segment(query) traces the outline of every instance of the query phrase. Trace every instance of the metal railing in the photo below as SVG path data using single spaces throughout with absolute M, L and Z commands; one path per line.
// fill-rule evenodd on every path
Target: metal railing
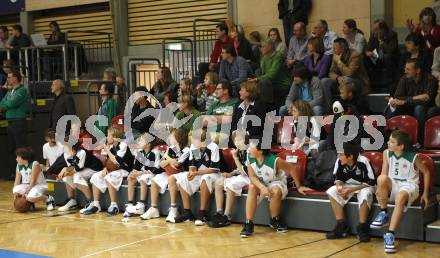
M 177 81 L 184 78 L 193 78 L 195 74 L 196 68 L 194 67 L 193 56 L 193 40 L 186 38 L 174 37 L 176 38 L 167 38 L 162 41 L 163 59 L 162 63 L 166 64 L 170 67 L 174 80 Z M 180 48 L 172 48 L 170 44 L 174 44 Z
M 156 72 L 161 68 L 162 64 L 160 60 L 156 58 L 129 58 L 127 65 L 127 72 L 128 76 L 127 81 L 130 94 L 134 92 L 135 87 L 143 86 L 150 90 L 156 81 Z

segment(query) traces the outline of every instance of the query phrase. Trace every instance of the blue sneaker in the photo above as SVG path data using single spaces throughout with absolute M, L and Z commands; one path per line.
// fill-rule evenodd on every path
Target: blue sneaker
M 393 234 L 388 232 L 389 233 L 384 234 L 384 251 L 387 253 L 394 253 L 396 252 L 395 243 L 395 238 Z
M 380 212 L 379 212 L 373 222 L 371 223 L 370 228 L 382 228 L 389 225 L 389 220 L 388 215 L 386 212 L 382 211 Z

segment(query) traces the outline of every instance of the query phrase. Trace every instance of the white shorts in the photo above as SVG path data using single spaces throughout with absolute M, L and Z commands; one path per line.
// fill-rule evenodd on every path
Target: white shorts
M 356 193 L 359 207 L 363 204 L 364 200 L 365 201 L 370 209 L 373 201 L 373 197 L 375 192 L 375 188 L 370 186 L 349 194 L 347 199 L 343 199 L 337 192 L 335 184 L 334 186 L 330 187 L 326 192 L 328 196 L 329 196 L 333 199 L 339 204 L 344 207 Z M 355 187 L 355 185 L 343 185 L 346 187 Z
M 93 174 L 97 173 L 98 172 L 88 168 L 86 168 L 78 172 L 76 172 L 71 176 L 67 176 L 62 179 L 63 181 L 73 188 L 76 188 L 75 184 L 79 184 L 84 186 L 88 186 L 88 185 L 87 181 L 91 178 Z
M 38 184 L 40 185 L 36 185 L 28 192 L 27 197 L 33 198 L 37 198 L 45 195 L 48 189 L 47 186 L 47 184 Z M 12 191 L 14 194 L 17 193 L 23 195 L 24 195 L 29 186 L 29 184 L 22 184 L 14 186 Z
M 108 173 L 105 177 L 103 176 L 102 175 L 102 171 L 96 173 L 91 177 L 90 182 L 94 185 L 103 193 L 107 190 L 107 183 L 111 184 L 118 192 L 123 180 L 123 178 L 128 176 L 128 171 L 127 171 L 123 169 L 119 169 Z
M 179 186 L 187 193 L 191 196 L 196 192 L 198 191 L 202 182 L 205 181 L 207 185 L 209 192 L 211 193 L 213 192 L 215 181 L 222 176 L 218 173 L 204 174 L 206 175 L 198 176 L 194 177 L 190 182 L 187 177 L 189 173 L 190 172 L 183 172 L 173 175 L 175 176 L 177 185 Z
M 267 185 L 268 189 L 273 189 L 271 188 L 277 187 L 281 189 L 282 196 L 282 200 L 285 199 L 288 193 L 287 185 L 286 182 L 282 181 L 273 181 Z
M 151 180 L 155 175 L 149 172 L 150 173 L 145 173 L 141 175 L 136 178 L 137 180 L 137 182 L 146 184 L 147 185 L 151 185 Z
M 248 176 L 241 175 L 237 175 L 229 178 L 224 179 L 224 189 L 225 191 L 229 190 L 235 193 L 236 196 L 240 196 L 242 193 L 242 191 L 243 187 L 247 186 L 250 184 L 250 180 Z
M 419 186 L 420 185 L 409 182 L 403 182 L 391 179 L 392 185 L 392 187 L 389 200 L 393 202 L 394 202 L 396 197 L 399 192 L 407 192 L 409 196 L 408 202 L 404 209 L 405 213 L 410 205 L 411 206 L 414 201 L 419 197 Z
M 157 174 L 150 180 L 159 186 L 160 190 L 160 194 L 164 194 L 167 189 L 168 185 L 168 179 L 169 175 L 165 172 L 164 172 L 160 174 Z

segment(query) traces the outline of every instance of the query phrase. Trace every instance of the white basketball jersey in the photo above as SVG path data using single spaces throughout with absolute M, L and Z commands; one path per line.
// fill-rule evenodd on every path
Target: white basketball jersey
M 250 165 L 254 171 L 259 180 L 266 185 L 274 181 L 281 181 L 285 182 L 286 181 L 286 177 L 284 171 L 280 170 L 277 170 L 276 166 L 276 162 L 278 158 L 274 155 L 272 154 L 268 154 L 270 155 L 266 156 L 262 164 L 258 164 L 257 160 L 254 158 L 250 157 L 249 156 L 248 161 Z
M 22 184 L 30 184 L 32 177 L 32 168 L 33 166 L 37 166 L 39 165 L 38 162 L 33 162 L 30 166 L 20 165 L 17 164 L 17 168 L 21 175 L 21 178 Z M 40 172 L 36 182 L 36 184 L 45 184 L 46 181 L 42 172 Z
M 415 184 L 419 184 L 419 172 L 415 168 L 415 161 L 417 157 L 417 154 L 413 152 L 404 152 L 401 156 L 397 157 L 394 152 L 388 150 L 388 161 L 389 169 L 388 176 L 393 179 L 397 181 L 404 182 L 410 182 Z

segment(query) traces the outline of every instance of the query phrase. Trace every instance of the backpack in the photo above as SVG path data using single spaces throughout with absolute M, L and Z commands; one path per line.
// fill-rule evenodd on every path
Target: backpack
M 304 184 L 305 185 L 313 189 L 320 191 L 325 191 L 330 187 L 334 185 L 334 179 L 333 172 L 335 164 L 337 158 L 337 154 L 336 150 L 332 149 L 319 152 L 318 156 L 315 161 L 314 159 L 308 161 L 307 168 L 307 172 Z

